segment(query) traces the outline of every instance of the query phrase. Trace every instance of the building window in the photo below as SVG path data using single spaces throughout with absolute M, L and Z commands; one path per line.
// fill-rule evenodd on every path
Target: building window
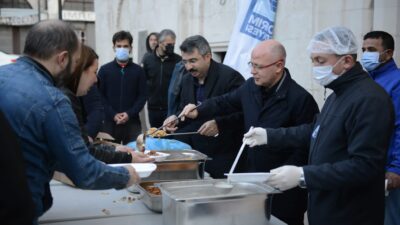
M 65 0 L 63 5 L 63 9 L 65 10 L 69 10 L 86 11 L 94 11 L 94 4 L 93 0 Z
M 30 4 L 29 4 L 27 0 L 1 0 L 0 3 L 0 8 L 26 8 L 30 9 L 32 8 Z

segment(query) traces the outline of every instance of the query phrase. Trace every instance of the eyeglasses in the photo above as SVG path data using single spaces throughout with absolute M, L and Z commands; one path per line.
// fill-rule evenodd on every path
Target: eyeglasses
M 283 59 L 279 59 L 281 60 L 278 60 L 270 64 L 262 66 L 263 65 L 254 64 L 254 63 L 250 61 L 251 62 L 248 62 L 249 67 L 250 67 L 256 70 L 260 70 L 266 68 L 267 68 L 281 61 L 283 61 Z

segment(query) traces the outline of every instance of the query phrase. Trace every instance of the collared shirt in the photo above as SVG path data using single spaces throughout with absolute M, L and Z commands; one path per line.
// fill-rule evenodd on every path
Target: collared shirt
M 195 80 L 194 85 L 195 94 L 196 98 L 197 105 L 202 103 L 206 98 L 205 93 L 205 87 L 204 83 L 202 84 L 199 83 L 198 79 L 193 79 Z

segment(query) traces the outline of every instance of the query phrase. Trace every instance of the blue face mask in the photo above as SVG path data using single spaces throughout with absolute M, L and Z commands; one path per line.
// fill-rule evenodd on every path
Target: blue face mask
M 364 68 L 368 71 L 371 71 L 378 67 L 381 63 L 379 60 L 380 54 L 379 52 L 364 52 L 361 59 L 361 63 Z
M 128 61 L 129 57 L 129 49 L 127 48 L 115 48 L 115 55 L 117 60 L 120 61 Z

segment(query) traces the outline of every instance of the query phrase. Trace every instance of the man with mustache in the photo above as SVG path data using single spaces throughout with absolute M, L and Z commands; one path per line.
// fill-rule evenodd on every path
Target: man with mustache
M 20 57 L 15 63 L 0 67 L 0 109 L 16 134 L 21 148 L 24 163 L 26 168 L 25 173 L 35 208 L 35 214 L 32 223 L 37 225 L 37 219 L 52 206 L 52 199 L 49 183 L 56 168 L 66 174 L 77 187 L 87 189 L 105 189 L 114 188 L 121 189 L 138 182 L 140 178 L 132 166 L 120 167 L 110 167 L 91 156 L 81 136 L 78 123 L 70 102 L 67 98 L 56 86 L 56 82 L 66 76 L 71 76 L 71 72 L 75 67 L 80 55 L 80 45 L 73 29 L 65 22 L 54 20 L 48 20 L 39 23 L 32 27 L 27 35 L 24 51 L 24 56 Z
M 227 93 L 237 88 L 244 83 L 244 78 L 238 72 L 227 66 L 212 60 L 211 49 L 206 39 L 199 35 L 195 35 L 184 40 L 180 47 L 182 54 L 182 62 L 189 74 L 182 77 L 180 97 L 180 106 L 177 112 L 180 112 L 187 103 L 200 104 L 207 99 Z M 243 133 L 242 124 L 242 117 L 241 112 L 218 117 L 210 117 L 203 120 L 189 121 L 179 124 L 179 128 L 178 132 L 191 131 L 199 131 L 201 135 L 187 136 L 179 139 L 191 145 L 193 149 L 199 150 L 213 159 L 206 163 L 205 170 L 214 178 L 223 178 L 225 173 L 229 171 L 241 143 L 241 137 Z M 168 124 L 167 129 L 171 131 L 176 131 L 176 115 L 172 115 L 165 120 L 164 124 Z M 243 167 L 239 166 L 239 170 Z M 212 137 L 216 135 L 219 137 Z

